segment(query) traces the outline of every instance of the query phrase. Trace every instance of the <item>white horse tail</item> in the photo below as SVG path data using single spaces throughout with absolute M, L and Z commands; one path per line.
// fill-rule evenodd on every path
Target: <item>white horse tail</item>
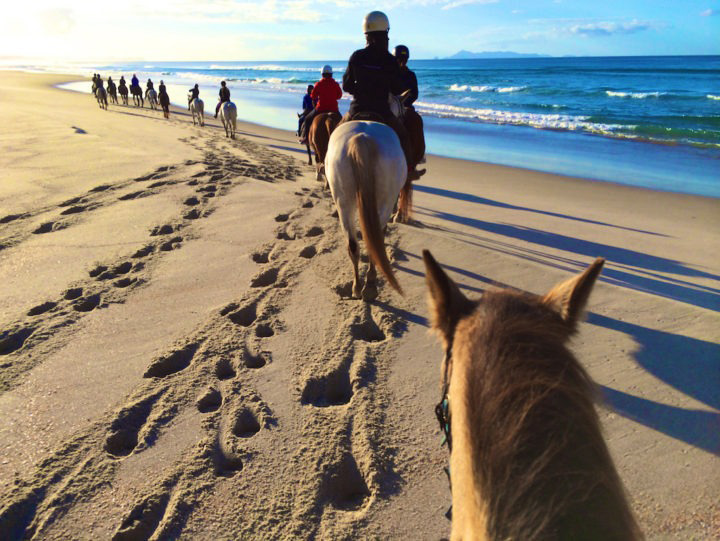
M 392 287 L 401 294 L 404 294 L 392 270 L 384 245 L 384 235 L 381 229 L 376 200 L 375 171 L 375 165 L 378 160 L 378 150 L 376 142 L 367 134 L 361 133 L 354 136 L 348 141 L 347 150 L 349 156 L 357 190 L 356 194 L 359 218 L 362 234 L 370 257 L 373 262 L 382 272 Z

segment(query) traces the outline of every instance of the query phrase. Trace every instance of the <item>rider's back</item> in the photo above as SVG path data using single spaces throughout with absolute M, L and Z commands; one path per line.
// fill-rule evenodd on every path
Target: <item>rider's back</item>
M 353 95 L 350 111 L 351 115 L 361 111 L 372 111 L 387 117 L 390 113 L 388 102 L 388 93 L 398 94 L 402 92 L 402 85 L 399 74 L 399 68 L 395 59 L 387 50 L 369 44 L 366 48 L 355 51 L 350 58 L 348 68 L 343 77 L 343 89 Z

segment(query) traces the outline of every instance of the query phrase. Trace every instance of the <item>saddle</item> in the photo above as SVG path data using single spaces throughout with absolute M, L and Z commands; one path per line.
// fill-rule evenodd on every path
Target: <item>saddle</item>
M 368 111 L 361 111 L 350 117 L 349 120 L 354 121 L 372 121 L 379 122 L 384 124 L 386 123 L 385 118 L 381 115 L 377 113 Z

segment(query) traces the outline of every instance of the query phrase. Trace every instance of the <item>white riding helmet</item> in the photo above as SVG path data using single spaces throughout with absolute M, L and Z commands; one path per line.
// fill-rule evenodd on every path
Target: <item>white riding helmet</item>
M 389 32 L 389 21 L 387 17 L 383 12 L 377 11 L 372 11 L 366 15 L 363 24 L 363 32 L 366 33 L 380 31 Z
M 328 74 L 332 76 L 333 72 L 332 66 L 328 65 L 324 65 L 321 72 L 321 76 L 322 75 Z

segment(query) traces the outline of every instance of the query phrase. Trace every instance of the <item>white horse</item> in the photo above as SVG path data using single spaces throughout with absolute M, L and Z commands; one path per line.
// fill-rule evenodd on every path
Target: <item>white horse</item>
M 237 116 L 237 107 L 233 102 L 227 101 L 221 105 L 219 114 L 226 133 L 226 137 L 229 137 L 235 139 Z
M 100 108 L 107 110 L 108 106 L 107 93 L 104 87 L 98 86 L 96 89 L 96 98 Z
M 348 248 L 354 271 L 353 296 L 369 301 L 377 297 L 376 272 L 375 266 L 379 267 L 392 287 L 402 294 L 402 290 L 393 273 L 384 247 L 384 230 L 407 175 L 407 164 L 399 139 L 393 129 L 382 123 L 370 121 L 352 121 L 339 125 L 331 135 L 325 160 L 325 169 L 331 192 L 337 208 L 342 229 L 347 238 Z M 359 214 L 360 227 L 370 258 L 365 285 L 362 289 L 358 271 L 359 247 L 356 238 L 355 220 L 356 208 Z
M 156 110 L 158 107 L 157 94 L 155 90 L 154 89 L 151 89 L 147 90 L 147 98 L 150 104 L 151 109 Z
M 200 98 L 196 98 L 190 103 L 190 108 L 194 126 L 196 123 L 196 115 L 200 126 L 204 126 L 204 103 Z

